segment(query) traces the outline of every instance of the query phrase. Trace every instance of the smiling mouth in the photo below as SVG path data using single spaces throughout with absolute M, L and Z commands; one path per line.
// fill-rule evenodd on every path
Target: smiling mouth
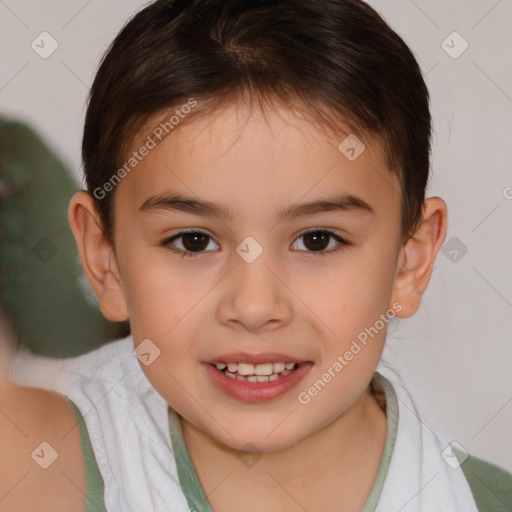
M 277 362 L 279 363 L 264 363 L 255 365 L 248 363 L 225 363 L 219 362 L 212 366 L 216 367 L 219 371 L 229 378 L 240 381 L 258 383 L 275 381 L 287 376 L 297 370 L 300 364 L 291 362 L 287 363 Z

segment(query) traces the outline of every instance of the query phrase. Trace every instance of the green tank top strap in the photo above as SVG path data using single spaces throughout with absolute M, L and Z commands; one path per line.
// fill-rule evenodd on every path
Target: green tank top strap
M 64 395 L 70 404 L 76 416 L 78 425 L 84 461 L 86 476 L 86 503 L 85 512 L 106 512 L 104 500 L 104 483 L 96 461 L 84 419 L 79 409 L 68 397 Z
M 453 444 L 452 449 L 458 460 L 469 485 L 479 512 L 508 512 L 512 510 L 512 474 L 498 466 L 476 457 L 462 452 Z
M 462 452 L 454 445 L 452 449 L 458 460 L 469 485 L 479 512 L 510 512 L 512 508 L 512 474 L 500 467 L 471 455 Z M 177 415 L 169 409 L 170 431 L 174 449 L 180 481 L 190 504 L 192 499 L 193 504 L 197 510 L 211 511 L 192 464 L 182 434 Z M 86 474 L 86 505 L 85 512 L 106 512 L 104 500 L 104 483 L 96 461 L 83 416 L 77 406 L 66 396 L 77 418 Z M 389 399 L 388 406 L 393 403 L 392 396 L 387 389 Z M 395 436 L 388 433 L 386 444 Z M 379 381 L 379 384 L 387 384 Z

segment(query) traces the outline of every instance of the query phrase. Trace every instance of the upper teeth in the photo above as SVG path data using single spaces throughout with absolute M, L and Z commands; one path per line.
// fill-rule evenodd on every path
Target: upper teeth
M 295 363 L 266 363 L 253 365 L 249 363 L 223 363 L 216 363 L 216 367 L 220 370 L 227 368 L 230 373 L 238 372 L 238 374 L 244 376 L 248 375 L 269 376 L 273 374 L 283 372 L 285 369 L 290 370 L 294 369 Z

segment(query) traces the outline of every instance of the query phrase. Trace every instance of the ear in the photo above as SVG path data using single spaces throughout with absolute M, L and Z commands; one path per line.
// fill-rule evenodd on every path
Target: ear
M 128 318 L 128 310 L 117 262 L 113 246 L 107 240 L 104 234 L 101 222 L 92 197 L 86 191 L 79 191 L 72 198 L 68 210 L 68 219 L 78 248 L 81 261 L 86 275 L 98 298 L 101 311 L 106 318 L 115 322 L 121 322 Z
M 421 298 L 429 283 L 436 257 L 445 239 L 447 227 L 447 205 L 439 196 L 425 199 L 423 206 L 423 218 L 415 233 L 410 237 L 401 249 L 393 287 L 392 299 L 391 303 L 397 302 L 402 305 L 402 310 L 396 316 L 405 318 L 413 315 L 419 307 Z

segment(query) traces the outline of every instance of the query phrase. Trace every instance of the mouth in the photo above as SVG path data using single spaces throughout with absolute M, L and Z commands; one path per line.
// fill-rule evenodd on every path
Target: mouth
M 288 357 L 281 360 L 255 363 L 245 362 L 240 357 L 240 362 L 220 360 L 202 363 L 213 385 L 228 396 L 247 402 L 261 402 L 278 398 L 289 392 L 302 380 L 312 367 L 314 363 L 307 361 L 298 362 L 290 361 Z
M 236 380 L 247 382 L 271 382 L 280 379 L 289 375 L 298 368 L 298 363 L 291 362 L 285 363 L 282 362 L 272 363 L 273 362 L 256 364 L 246 363 L 229 363 L 219 362 L 214 366 L 220 371 L 229 378 Z

